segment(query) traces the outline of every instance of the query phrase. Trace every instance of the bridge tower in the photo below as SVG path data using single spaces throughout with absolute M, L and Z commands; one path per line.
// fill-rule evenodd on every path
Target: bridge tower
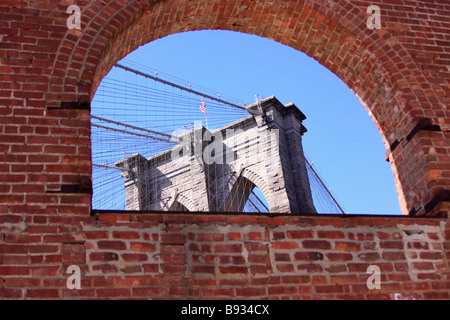
M 148 158 L 135 154 L 114 164 L 125 171 L 121 174 L 125 180 L 126 210 L 229 212 L 241 212 L 253 189 L 258 186 L 267 200 L 269 213 L 316 213 L 312 198 L 302 143 L 302 137 L 307 130 L 302 123 L 307 117 L 293 104 L 284 105 L 273 96 L 257 102 L 246 108 L 256 111 L 250 116 L 215 130 L 209 130 L 200 125 L 177 136 L 183 140 L 178 146 Z

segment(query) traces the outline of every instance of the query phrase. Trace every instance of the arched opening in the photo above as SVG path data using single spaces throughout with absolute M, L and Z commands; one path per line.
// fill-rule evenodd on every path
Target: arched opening
M 400 212 L 390 169 L 383 157 L 383 145 L 377 131 L 370 118 L 362 109 L 359 101 L 341 81 L 324 68 L 305 55 L 266 39 L 238 33 L 221 31 L 201 31 L 171 36 L 151 43 L 132 53 L 119 63 L 150 60 L 168 69 L 171 73 L 179 70 L 183 75 L 192 77 L 192 89 L 197 89 L 196 83 L 203 81 L 216 84 L 215 89 L 224 96 L 229 89 L 251 102 L 255 92 L 280 95 L 287 102 L 289 98 L 300 104 L 307 115 L 306 125 L 309 130 L 303 140 L 305 152 L 314 162 L 329 185 L 350 213 L 374 213 L 395 214 Z M 144 118 L 150 129 L 162 131 L 169 134 L 176 129 L 204 119 L 204 115 L 197 109 L 201 101 L 197 96 L 184 98 L 182 92 L 169 86 L 161 86 L 156 97 L 148 94 L 156 85 L 153 80 L 139 80 L 135 74 L 114 68 L 105 79 L 106 86 L 100 86 L 92 105 L 92 113 L 116 120 L 128 119 L 132 125 L 141 125 Z M 164 149 L 164 144 L 159 141 L 153 144 L 144 139 L 145 146 L 140 149 L 131 148 L 137 144 L 119 134 L 120 140 L 117 144 L 111 136 L 108 140 L 119 154 L 117 159 L 109 162 L 118 161 L 123 151 L 129 154 L 140 153 L 149 158 Z M 246 114 L 231 108 L 216 114 L 208 101 L 207 107 L 210 127 L 219 127 L 243 117 Z M 243 190 L 242 197 L 235 198 L 237 205 L 227 207 L 227 211 L 242 212 L 252 190 Z M 203 43 L 209 43 L 208 63 L 202 55 L 196 59 L 196 48 Z M 218 66 L 211 72 L 206 71 L 221 61 L 220 51 L 234 63 L 222 61 L 228 73 Z M 144 64 L 130 64 L 148 75 L 157 73 Z M 313 189 L 316 208 L 323 195 L 316 182 Z M 185 64 L 176 61 L 177 53 L 184 47 L 184 57 L 191 63 Z M 233 55 L 239 47 L 249 43 L 258 50 L 245 50 Z M 136 112 L 138 105 L 143 105 L 151 114 Z M 117 176 L 117 191 L 124 185 Z M 143 94 L 136 86 L 142 86 L 147 93 Z M 281 61 L 272 61 L 269 57 L 279 57 Z M 322 212 L 333 213 L 325 206 Z M 105 162 L 103 158 L 98 160 L 94 158 L 94 162 Z M 167 114 L 162 116 L 160 110 L 166 110 Z M 157 77 L 164 77 L 160 69 Z M 264 71 L 259 70 L 261 65 L 265 65 Z M 117 117 L 107 114 L 114 111 Z M 93 134 L 93 144 L 98 136 Z M 237 78 L 240 69 L 244 73 Z M 229 78 L 220 82 L 217 78 Z M 180 103 L 180 107 L 174 107 L 175 103 Z M 120 95 L 112 96 L 113 91 Z M 267 80 L 271 73 L 273 79 Z M 121 92 L 127 93 L 123 98 Z M 133 112 L 136 119 L 132 120 Z M 174 145 L 169 144 L 166 149 Z
M 243 212 L 254 213 L 269 213 L 270 211 L 270 206 L 263 192 L 257 187 L 255 187 L 251 192 L 247 201 L 244 207 Z
M 177 201 L 174 201 L 174 202 L 171 206 L 169 210 L 169 211 L 180 212 L 189 212 L 189 211 L 184 205 Z
M 253 182 L 246 178 L 241 175 L 236 181 L 233 186 L 229 194 L 226 202 L 225 211 L 229 212 L 269 213 L 269 204 L 266 198 L 261 189 L 256 186 Z
M 56 80 L 64 73 L 63 83 L 54 88 L 47 99 L 49 105 L 56 105 L 63 94 L 64 100 L 82 103 L 91 101 L 99 83 L 116 62 L 141 45 L 173 33 L 191 30 L 216 29 L 230 30 L 259 35 L 287 45 L 312 57 L 334 73 L 354 91 L 372 117 L 381 133 L 393 171 L 402 211 L 405 215 L 411 212 L 423 214 L 429 212 L 425 209 L 435 195 L 446 184 L 441 176 L 431 174 L 431 163 L 439 160 L 436 154 L 427 154 L 423 157 L 412 149 L 425 149 L 426 142 L 418 141 L 409 144 L 408 148 L 395 148 L 417 126 L 418 116 L 427 110 L 435 122 L 442 120 L 433 109 L 438 96 L 425 92 L 430 86 L 423 86 L 428 78 L 390 28 L 379 32 L 367 29 L 366 5 L 329 2 L 315 0 L 304 3 L 296 1 L 286 1 L 281 4 L 256 1 L 243 5 L 230 1 L 191 1 L 181 4 L 175 1 L 167 0 L 154 3 L 132 2 L 120 7 L 110 4 L 87 23 L 81 36 L 77 37 L 70 34 L 66 35 L 67 44 L 78 49 L 67 56 L 67 51 L 59 51 L 55 60 L 56 67 L 50 76 Z M 99 11 L 91 8 L 103 7 L 99 1 L 91 1 L 81 12 Z M 420 167 L 412 173 L 409 168 Z M 400 64 L 408 67 L 399 69 Z

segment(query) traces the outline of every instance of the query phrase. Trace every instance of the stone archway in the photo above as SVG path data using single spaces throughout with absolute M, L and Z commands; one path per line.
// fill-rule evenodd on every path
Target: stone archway
M 265 181 L 259 176 L 253 172 L 245 168 L 239 173 L 235 173 L 230 180 L 228 184 L 229 194 L 228 193 L 225 209 L 226 212 L 242 212 L 244 208 L 245 204 L 254 188 L 256 187 L 259 188 L 266 199 L 269 203 L 269 209 L 270 207 L 270 202 L 268 197 L 269 189 Z
M 83 32 L 65 32 L 57 50 L 50 77 L 50 92 L 45 96 L 49 107 L 58 107 L 63 102 L 69 102 L 79 106 L 90 102 L 101 79 L 118 60 L 141 45 L 170 34 L 189 30 L 220 29 L 242 32 L 269 38 L 305 53 L 336 74 L 359 98 L 373 119 L 383 137 L 387 151 L 387 157 L 391 163 L 403 214 L 435 214 L 445 209 L 445 203 L 448 199 L 448 181 L 445 177 L 449 170 L 444 164 L 448 149 L 448 132 L 444 107 L 447 79 L 435 80 L 439 66 L 428 68 L 422 61 L 428 57 L 425 49 L 413 50 L 410 43 L 402 37 L 404 31 L 414 31 L 416 37 L 420 37 L 413 25 L 398 22 L 393 8 L 387 6 L 381 30 L 371 30 L 367 28 L 367 7 L 373 3 L 359 2 L 357 6 L 350 1 L 269 1 L 257 0 L 238 3 L 234 1 L 211 1 L 197 0 L 181 2 L 173 0 L 151 1 L 106 1 L 94 0 L 82 8 Z M 88 118 L 80 118 L 80 127 L 88 127 Z

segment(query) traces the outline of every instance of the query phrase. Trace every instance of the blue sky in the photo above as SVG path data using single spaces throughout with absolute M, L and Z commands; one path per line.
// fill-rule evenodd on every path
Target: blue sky
M 253 104 L 255 93 L 265 97 L 275 95 L 284 105 L 292 101 L 307 117 L 304 123 L 308 130 L 303 139 L 303 145 L 306 156 L 311 160 L 346 212 L 358 214 L 401 214 L 390 165 L 385 159 L 385 149 L 381 136 L 372 120 L 357 98 L 347 86 L 330 71 L 303 53 L 265 38 L 228 31 L 197 31 L 173 35 L 151 42 L 128 55 L 126 59 L 140 63 L 158 71 L 190 82 L 194 88 L 205 87 L 224 96 L 234 97 L 249 104 Z

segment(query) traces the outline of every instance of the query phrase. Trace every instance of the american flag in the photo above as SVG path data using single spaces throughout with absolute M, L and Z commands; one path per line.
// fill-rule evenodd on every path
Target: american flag
M 206 110 L 205 101 L 202 99 L 201 98 L 202 104 L 199 109 L 205 114 L 206 117 Z

